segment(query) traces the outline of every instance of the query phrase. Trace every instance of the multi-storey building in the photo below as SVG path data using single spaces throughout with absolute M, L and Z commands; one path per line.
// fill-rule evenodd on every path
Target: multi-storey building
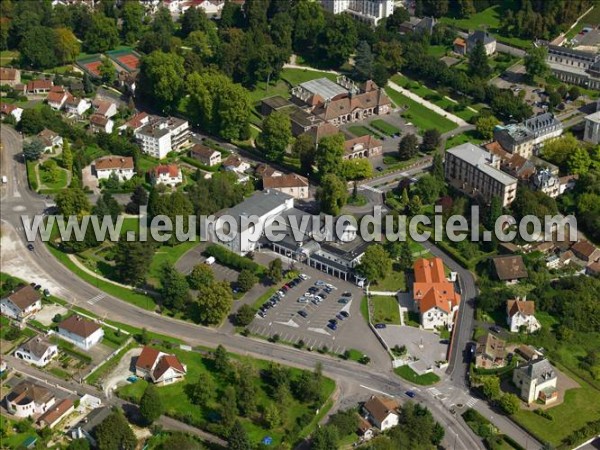
M 155 118 L 147 124 L 135 131 L 134 135 L 141 147 L 143 152 L 159 159 L 165 158 L 168 153 L 179 149 L 189 142 L 190 131 L 188 122 L 178 118 L 170 117 L 168 118 Z
M 509 205 L 516 198 L 517 179 L 501 171 L 499 167 L 500 159 L 483 149 L 470 143 L 465 143 L 450 149 L 446 152 L 445 163 L 445 175 L 447 180 L 456 188 L 468 195 L 476 198 L 480 198 L 487 203 L 491 202 L 493 197 L 499 197 L 503 206 Z
M 537 45 L 547 45 L 548 52 L 547 57 L 547 63 L 553 75 L 561 81 L 586 87 L 591 89 L 600 90 L 600 54 L 597 52 L 593 52 L 574 49 L 539 42 Z
M 550 139 L 553 139 L 561 135 L 563 131 L 562 123 L 551 113 L 544 113 L 526 120 L 522 123 L 496 127 L 494 131 L 494 139 L 499 142 L 504 149 L 511 153 L 517 154 L 525 158 L 529 158 L 537 153 L 542 143 Z
M 585 129 L 584 133 L 583 140 L 595 144 L 600 144 L 600 111 L 597 111 L 585 117 Z
M 338 14 L 343 12 L 347 12 L 357 19 L 371 25 L 375 26 L 383 19 L 392 15 L 394 8 L 394 0 L 321 0 L 324 9 L 334 14 Z

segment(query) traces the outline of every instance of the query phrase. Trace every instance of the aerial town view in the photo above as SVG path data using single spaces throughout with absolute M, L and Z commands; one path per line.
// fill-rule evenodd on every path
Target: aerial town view
M 600 0 L 2 0 L 0 14 L 0 449 L 129 450 L 336 450 L 341 449 L 600 450 Z

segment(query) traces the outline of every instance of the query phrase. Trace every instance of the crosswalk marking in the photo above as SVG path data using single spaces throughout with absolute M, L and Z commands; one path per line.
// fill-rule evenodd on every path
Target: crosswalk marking
M 88 300 L 87 303 L 91 305 L 93 305 L 95 304 L 104 298 L 106 296 L 103 294 L 99 294 L 94 297 Z
M 467 407 L 472 408 L 478 401 L 478 399 L 471 397 L 467 403 L 466 402 Z
M 436 397 L 442 393 L 436 388 L 429 388 L 428 390 L 431 395 L 435 397 Z
M 370 190 L 371 191 L 382 195 L 383 191 L 379 189 L 365 184 L 365 185 L 360 186 L 359 190 L 362 189 Z

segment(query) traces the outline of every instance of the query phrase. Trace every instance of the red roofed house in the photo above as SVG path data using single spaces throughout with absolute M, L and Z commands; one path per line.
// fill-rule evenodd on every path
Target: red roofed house
M 99 180 L 104 179 L 108 179 L 113 173 L 118 176 L 119 180 L 123 181 L 131 179 L 135 175 L 134 166 L 134 162 L 132 157 L 127 157 L 115 155 L 109 155 L 96 159 L 93 163 L 96 176 Z
M 210 167 L 218 165 L 222 162 L 222 157 L 221 153 L 209 147 L 202 144 L 195 144 L 190 150 L 190 156 L 195 159 L 199 161 L 203 164 Z
M 150 176 L 153 184 L 162 184 L 174 187 L 179 184 L 183 182 L 182 172 L 180 168 L 175 164 L 169 164 L 167 165 L 160 165 L 156 167 L 150 172 Z
M 512 300 L 507 300 L 507 323 L 510 327 L 510 332 L 519 332 L 523 326 L 526 333 L 530 333 L 534 332 L 541 328 L 539 321 L 534 317 L 535 309 L 535 301 L 528 301 L 524 299 L 517 298 Z
M 11 104 L 6 103 L 2 103 L 1 105 L 0 103 L 0 115 L 4 117 L 11 115 L 14 117 L 17 123 L 21 120 L 21 116 L 23 112 L 23 109 Z
M 382 154 L 383 145 L 382 142 L 370 135 L 366 135 L 345 141 L 344 146 L 345 150 L 344 159 L 366 158 Z
M 574 244 L 571 249 L 575 256 L 588 264 L 588 265 L 595 262 L 600 260 L 600 250 L 590 242 L 585 240 L 581 240 Z
M 2 314 L 8 317 L 19 321 L 23 321 L 36 312 L 41 310 L 42 307 L 40 294 L 31 285 L 25 285 L 13 291 L 0 300 L 0 310 Z
M 53 85 L 52 80 L 47 80 L 32 80 L 27 83 L 26 92 L 29 94 L 45 94 L 49 93 Z
M 61 86 L 53 86 L 46 99 L 46 101 L 51 108 L 55 110 L 60 110 L 65 104 L 67 100 L 72 99 L 72 95 L 68 92 Z
M 271 189 L 293 196 L 294 198 L 301 199 L 308 198 L 309 194 L 309 183 L 307 178 L 293 173 L 287 174 L 283 174 L 279 173 L 271 176 L 263 176 L 263 190 Z
M 93 346 L 102 340 L 104 332 L 101 326 L 95 322 L 78 315 L 73 315 L 58 324 L 58 335 L 70 342 L 85 350 L 89 350 Z
M 74 402 L 70 399 L 64 399 L 59 402 L 55 404 L 41 416 L 37 419 L 40 426 L 45 427 L 52 428 L 56 426 L 59 422 L 70 414 L 74 411 Z
M 110 118 L 116 115 L 118 111 L 117 104 L 113 102 L 107 100 L 99 99 L 95 99 L 92 101 L 92 105 L 96 114 L 103 116 L 107 118 Z
M 181 363 L 175 355 L 170 355 L 153 348 L 145 346 L 136 361 L 136 375 L 150 380 L 154 383 L 160 385 L 165 385 L 174 383 L 183 380 L 187 371 L 186 366 Z
M 21 82 L 21 74 L 18 69 L 8 68 L 0 68 L 0 85 L 7 85 L 13 87 Z
M 466 53 L 467 46 L 466 42 L 463 38 L 457 37 L 453 42 L 453 50 L 456 54 L 464 56 Z
M 125 131 L 130 128 L 134 133 L 145 125 L 150 122 L 150 116 L 145 112 L 140 112 L 134 116 L 118 128 L 120 132 Z
M 109 134 L 113 132 L 114 123 L 111 119 L 100 114 L 93 113 L 90 117 L 90 130 L 94 133 L 103 132 Z
M 415 281 L 413 284 L 413 296 L 415 304 L 420 314 L 421 320 L 421 325 L 426 329 L 434 329 L 440 327 L 452 328 L 455 313 L 458 309 L 460 301 L 460 295 L 454 291 L 454 284 L 446 279 L 443 263 L 441 258 L 433 258 L 427 259 L 421 258 L 416 261 L 414 265 L 414 271 Z

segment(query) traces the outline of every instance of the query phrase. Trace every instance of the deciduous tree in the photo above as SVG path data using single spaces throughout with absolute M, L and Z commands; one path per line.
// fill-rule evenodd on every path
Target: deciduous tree
M 307 175 L 311 173 L 315 162 L 315 157 L 316 149 L 312 137 L 308 134 L 301 134 L 295 141 L 292 148 L 292 154 L 297 156 L 300 161 L 301 172 L 303 175 Z
M 282 112 L 275 111 L 266 117 L 263 121 L 262 131 L 259 142 L 268 159 L 272 161 L 282 161 L 288 146 L 292 138 L 291 127 L 291 123 L 289 115 Z
M 400 160 L 408 160 L 417 155 L 418 147 L 418 141 L 417 137 L 413 134 L 408 134 L 403 137 L 399 143 L 398 149 L 399 153 Z
M 214 275 L 211 267 L 207 264 L 197 264 L 186 278 L 191 289 L 198 290 L 202 286 L 207 286 L 211 285 L 214 281 Z
M 226 317 L 230 310 L 233 303 L 232 293 L 228 283 L 224 281 L 217 281 L 208 286 L 201 286 L 198 290 L 198 295 L 196 303 L 195 319 L 204 324 L 211 325 L 220 323 Z
M 147 95 L 152 97 L 159 107 L 164 108 L 169 108 L 174 106 L 183 94 L 185 73 L 183 65 L 184 59 L 180 56 L 173 53 L 165 53 L 161 51 L 156 51 L 142 58 L 140 72 L 140 90 Z
M 392 260 L 382 245 L 376 244 L 368 247 L 363 256 L 357 268 L 360 274 L 367 278 L 369 281 L 374 283 L 383 279 L 388 275 L 392 268 Z
M 236 313 L 235 318 L 235 324 L 238 326 L 247 326 L 253 321 L 256 311 L 249 305 L 245 304 L 240 307 Z
M 258 279 L 254 273 L 251 270 L 245 269 L 238 274 L 237 284 L 239 288 L 242 292 L 247 292 L 257 283 Z
M 184 275 L 178 272 L 173 265 L 169 263 L 165 263 L 161 271 L 161 275 L 160 279 L 161 283 L 161 297 L 164 306 L 181 312 L 187 304 L 192 300 L 189 291 L 189 286 Z
M 95 429 L 95 436 L 99 448 L 105 450 L 134 450 L 137 445 L 137 440 L 123 413 L 120 409 L 114 409 Z
M 92 208 L 85 192 L 78 188 L 69 188 L 63 190 L 56 195 L 55 201 L 60 212 L 64 217 L 73 216 L 81 216 L 87 214 L 89 214 Z
M 102 12 L 97 12 L 92 15 L 89 28 L 86 30 L 83 42 L 83 46 L 86 52 L 91 53 L 103 53 L 116 47 L 119 43 L 119 37 L 118 30 L 115 19 L 107 17 Z
M 321 212 L 335 216 L 339 214 L 341 210 L 346 203 L 348 196 L 346 184 L 333 173 L 329 173 L 322 177 L 320 186 L 317 191 L 317 199 L 319 202 Z
M 130 284 L 134 286 L 142 284 L 145 280 L 146 275 L 154 254 L 154 247 L 147 242 L 140 242 L 138 241 L 128 242 L 124 240 L 120 240 L 117 245 L 114 259 L 115 263 L 115 270 L 121 281 Z
M 147 424 L 151 424 L 157 420 L 164 412 L 164 405 L 160 396 L 156 388 L 153 383 L 148 383 L 140 401 L 140 413 Z
M 67 28 L 57 28 L 55 31 L 56 36 L 55 47 L 55 52 L 57 59 L 60 64 L 65 64 L 74 62 L 80 52 L 80 45 L 78 40 L 71 30 Z
M 419 148 L 424 152 L 430 152 L 437 149 L 439 145 L 441 137 L 440 133 L 437 129 L 433 128 L 425 131 L 422 142 Z
M 478 118 L 475 124 L 476 126 L 476 130 L 479 135 L 481 139 L 488 140 L 493 139 L 493 132 L 495 127 L 501 123 L 492 115 L 487 116 L 482 116 Z
M 525 68 L 528 76 L 531 81 L 536 77 L 544 77 L 548 73 L 549 69 L 548 65 L 546 61 L 547 55 L 547 48 L 544 46 L 532 46 L 528 51 L 524 61 Z
M 53 67 L 57 65 L 58 61 L 55 51 L 56 47 L 57 38 L 55 30 L 47 27 L 40 26 L 36 26 L 29 31 L 23 38 L 19 46 L 23 67 L 30 67 L 36 69 L 41 69 Z
M 270 278 L 273 283 L 279 282 L 282 278 L 282 262 L 280 258 L 275 258 L 274 260 L 270 261 L 267 272 L 267 277 Z
M 323 177 L 328 174 L 338 174 L 340 169 L 344 152 L 344 143 L 345 139 L 343 133 L 339 133 L 334 135 L 324 137 L 319 141 L 316 153 L 315 160 L 316 165 L 319 172 L 319 176 Z

